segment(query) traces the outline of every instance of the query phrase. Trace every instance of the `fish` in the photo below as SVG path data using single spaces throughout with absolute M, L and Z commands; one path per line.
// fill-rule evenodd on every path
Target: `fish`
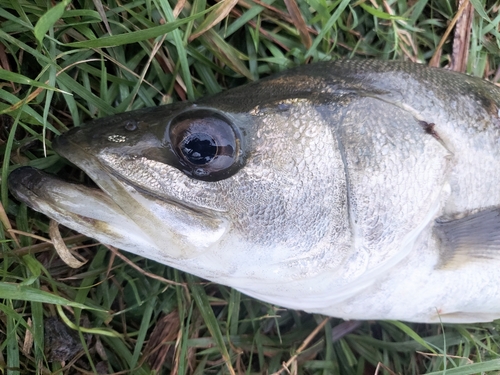
M 218 283 L 277 306 L 346 319 L 394 320 L 435 323 L 439 322 L 460 323 L 485 322 L 500 318 L 500 88 L 480 78 L 409 62 L 368 60 L 337 60 L 301 66 L 198 100 L 136 110 L 92 121 L 53 139 L 54 150 L 86 173 L 96 183 L 97 189 L 75 184 L 31 167 L 17 168 L 7 179 L 11 193 L 20 201 L 64 225 L 104 243 Z

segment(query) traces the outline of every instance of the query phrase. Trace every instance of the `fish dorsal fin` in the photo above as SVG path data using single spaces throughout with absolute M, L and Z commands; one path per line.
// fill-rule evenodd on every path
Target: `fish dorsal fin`
M 456 219 L 440 218 L 436 220 L 435 233 L 439 241 L 440 255 L 440 263 L 437 268 L 458 268 L 472 261 L 486 261 L 494 259 L 500 260 L 500 207 L 492 207 L 475 212 Z

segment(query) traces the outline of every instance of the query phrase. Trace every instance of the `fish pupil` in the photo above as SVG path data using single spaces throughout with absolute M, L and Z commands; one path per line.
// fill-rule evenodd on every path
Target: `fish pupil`
M 189 162 L 195 165 L 201 165 L 206 164 L 213 160 L 217 153 L 217 145 L 215 141 L 212 137 L 207 134 L 201 133 L 195 133 L 187 136 L 182 143 L 181 148 L 182 153 Z

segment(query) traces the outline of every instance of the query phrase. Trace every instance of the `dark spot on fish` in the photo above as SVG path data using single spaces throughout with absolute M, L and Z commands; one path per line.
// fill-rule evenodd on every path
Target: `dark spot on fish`
M 441 138 L 435 130 L 435 124 L 433 123 L 428 123 L 424 121 L 419 121 L 419 123 L 427 134 L 431 135 L 436 139 L 441 142 L 442 142 L 442 139 Z

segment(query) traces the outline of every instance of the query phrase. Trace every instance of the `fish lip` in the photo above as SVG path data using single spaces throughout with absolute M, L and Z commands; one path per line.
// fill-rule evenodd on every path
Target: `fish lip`
M 53 191 L 55 186 L 59 183 L 64 184 L 67 186 L 72 185 L 86 190 L 86 194 L 95 198 L 102 196 L 101 189 L 90 187 L 83 184 L 77 184 L 69 182 L 54 175 L 52 175 L 30 166 L 22 166 L 12 171 L 9 175 L 7 180 L 8 188 L 11 193 L 17 200 L 26 204 L 30 207 L 38 211 L 46 204 L 53 205 L 54 203 Z
M 79 185 L 88 190 L 89 195 L 102 189 L 86 186 L 83 184 L 75 184 L 51 174 L 49 174 L 31 166 L 22 166 L 12 171 L 9 175 L 7 181 L 9 191 L 12 193 L 17 200 L 27 203 L 31 206 L 37 207 L 42 200 L 51 200 L 50 194 L 50 190 L 45 187 L 49 184 L 53 184 L 58 182 L 75 185 Z
M 16 169 L 9 174 L 7 182 L 9 190 L 17 200 L 28 204 L 34 207 L 38 207 L 38 201 L 42 198 L 43 200 L 43 189 L 40 189 L 44 184 L 46 177 L 44 173 L 35 168 L 29 166 L 25 166 Z
M 42 173 L 38 169 L 28 166 L 25 166 L 18 168 L 11 172 L 8 179 L 8 186 L 15 196 L 17 192 L 21 190 L 26 190 L 34 192 L 38 189 L 42 181 L 43 177 Z

